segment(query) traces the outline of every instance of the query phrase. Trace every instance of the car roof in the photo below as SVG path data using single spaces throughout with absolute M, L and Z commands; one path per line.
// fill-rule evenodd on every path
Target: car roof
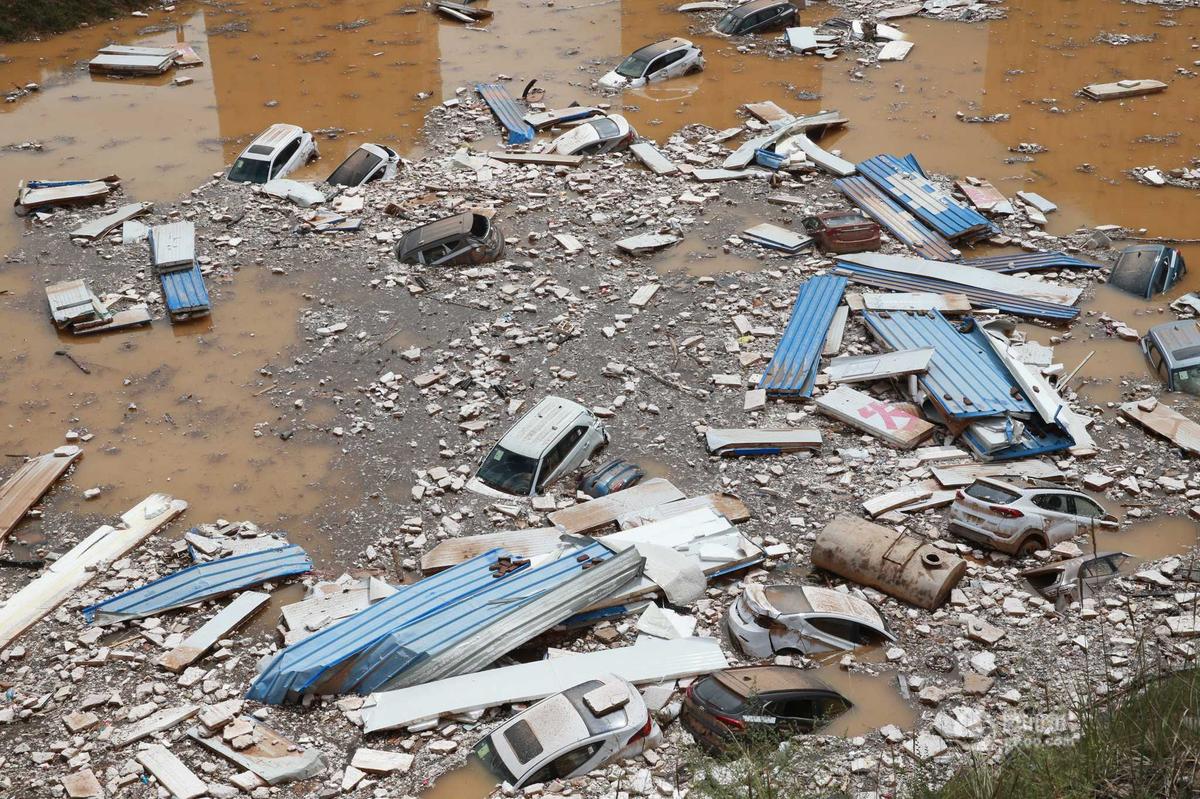
M 1079 490 L 1052 482 L 1030 478 L 1025 478 L 1028 484 L 1024 485 L 1009 479 L 1003 479 L 1003 476 L 980 476 L 975 478 L 974 483 L 983 483 L 1018 492 L 1024 495 L 1044 492 L 1065 493 L 1088 496 Z
M 589 413 L 585 407 L 570 400 L 555 396 L 547 396 L 540 401 L 515 423 L 498 443 L 506 449 L 516 454 L 537 459 L 541 457 L 559 438 L 569 424 L 581 414 Z
M 284 146 L 296 136 L 304 133 L 303 129 L 298 125 L 283 123 L 274 123 L 256 137 L 243 152 L 241 157 L 247 157 L 268 160 L 273 155 L 275 151 Z M 252 148 L 258 147 L 270 148 L 272 153 L 252 152 Z
M 1160 261 L 1169 248 L 1162 245 L 1136 245 L 1123 249 L 1109 276 L 1109 283 L 1116 287 L 1138 295 L 1145 295 L 1150 289 L 1160 268 Z
M 767 8 L 789 4 L 789 0 L 752 0 L 729 11 L 739 17 L 744 17 Z
M 402 254 L 430 243 L 458 235 L 463 235 L 471 231 L 476 213 L 468 211 L 423 224 L 405 233 L 398 244 L 397 250 Z
M 783 614 L 809 613 L 838 615 L 854 618 L 869 626 L 884 629 L 884 622 L 876 608 L 861 598 L 832 589 L 814 586 L 781 585 L 747 586 L 746 592 L 756 594 L 761 590 L 761 598 Z
M 693 43 L 688 40 L 678 37 L 672 37 L 672 38 L 664 40 L 645 46 L 634 51 L 632 55 L 648 60 L 683 47 L 691 47 Z
M 722 670 L 714 673 L 712 677 L 725 687 L 743 697 L 758 694 L 772 693 L 780 691 L 811 690 L 837 693 L 833 688 L 810 672 L 796 667 L 765 665 L 738 667 Z
M 1167 359 L 1171 368 L 1194 365 L 1200 363 L 1200 324 L 1195 320 L 1181 320 L 1156 325 L 1145 334 L 1154 341 Z

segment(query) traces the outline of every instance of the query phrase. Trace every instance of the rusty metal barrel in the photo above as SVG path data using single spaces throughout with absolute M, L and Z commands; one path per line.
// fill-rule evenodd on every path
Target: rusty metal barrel
M 818 536 L 813 547 L 811 558 L 814 565 L 852 581 L 874 588 L 913 605 L 932 610 L 943 604 L 966 571 L 966 561 L 917 538 L 853 516 L 841 515 L 830 522 Z

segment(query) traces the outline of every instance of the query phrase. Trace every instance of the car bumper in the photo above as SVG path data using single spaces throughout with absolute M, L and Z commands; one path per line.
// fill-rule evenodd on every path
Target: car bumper
M 527 496 L 506 493 L 492 488 L 480 480 L 476 477 L 472 477 L 466 484 L 465 488 L 470 491 L 479 495 L 491 498 L 498 499 L 523 501 L 527 501 L 531 498 Z
M 727 750 L 734 742 L 735 733 L 727 726 L 710 715 L 691 698 L 686 698 L 681 711 L 680 720 L 685 729 L 691 734 L 699 747 L 711 754 L 718 754 Z
M 1015 542 L 1000 538 L 993 533 L 961 519 L 950 520 L 948 527 L 950 532 L 962 538 L 987 548 L 1012 553 L 1016 549 Z
M 614 72 L 610 72 L 602 77 L 598 80 L 598 85 L 606 89 L 617 91 L 632 85 L 630 81 Z
M 771 644 L 769 631 L 754 622 L 745 606 L 745 600 L 740 598 L 731 605 L 726 618 L 727 627 L 731 636 L 742 650 L 748 655 L 758 658 L 766 658 L 775 653 Z

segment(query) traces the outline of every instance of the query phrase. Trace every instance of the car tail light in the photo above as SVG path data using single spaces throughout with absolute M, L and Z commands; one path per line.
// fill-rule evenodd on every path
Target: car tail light
M 637 741 L 650 735 L 653 729 L 653 720 L 652 716 L 648 714 L 647 721 L 643 726 L 630 740 L 630 742 Z
M 1009 507 L 993 505 L 994 506 L 990 506 L 990 512 L 998 516 L 1008 518 L 1020 518 L 1024 516 L 1023 512 L 1017 509 Z
M 955 499 L 962 501 L 965 497 L 964 492 L 960 489 L 955 492 Z
M 745 723 L 741 719 L 729 716 L 713 713 L 713 717 L 718 721 L 733 729 L 745 731 Z

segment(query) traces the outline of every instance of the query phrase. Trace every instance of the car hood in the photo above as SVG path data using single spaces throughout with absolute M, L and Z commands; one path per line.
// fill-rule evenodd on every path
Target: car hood
M 604 88 L 615 89 L 625 88 L 633 83 L 631 80 L 621 75 L 614 70 L 607 73 L 598 80 L 598 84 Z
M 498 499 L 513 500 L 530 500 L 528 496 L 503 492 L 489 486 L 477 477 L 473 475 L 465 485 L 466 489 L 482 496 Z

